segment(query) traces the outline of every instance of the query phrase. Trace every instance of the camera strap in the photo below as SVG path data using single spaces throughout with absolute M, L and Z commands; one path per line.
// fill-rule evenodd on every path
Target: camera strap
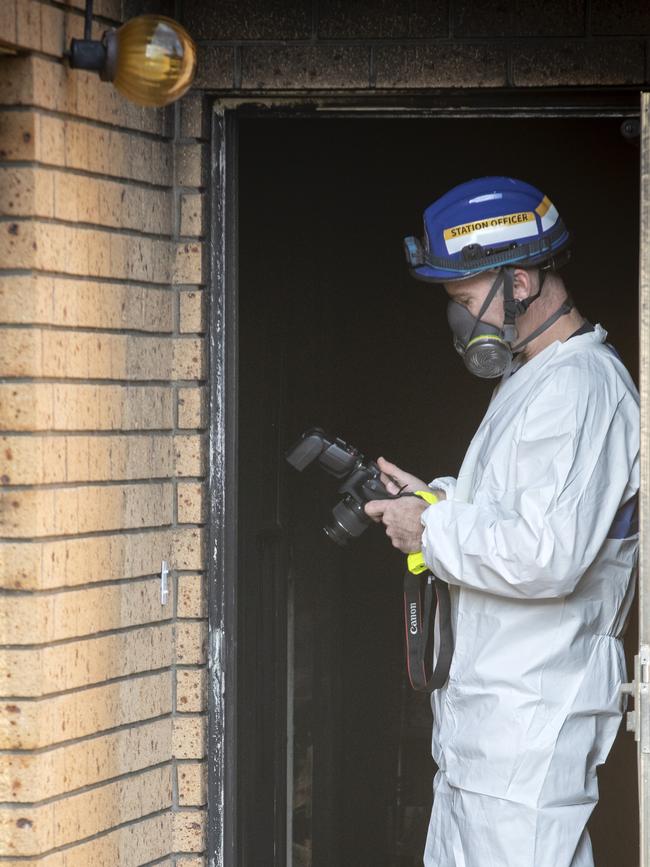
M 447 681 L 453 653 L 453 635 L 451 627 L 451 610 L 449 590 L 447 584 L 437 578 L 428 570 L 415 574 L 407 569 L 404 578 L 404 604 L 408 674 L 411 685 L 417 691 L 431 692 L 442 687 Z M 435 660 L 431 674 L 427 675 L 427 657 Z
M 404 607 L 408 674 L 411 685 L 417 691 L 431 692 L 444 686 L 448 678 L 454 647 L 451 623 L 451 603 L 448 585 L 434 575 L 425 563 L 422 552 L 415 552 L 407 556 L 407 567 L 404 578 Z M 432 505 L 439 501 L 432 491 L 415 491 L 414 494 Z M 427 675 L 427 659 L 434 659 L 433 671 Z

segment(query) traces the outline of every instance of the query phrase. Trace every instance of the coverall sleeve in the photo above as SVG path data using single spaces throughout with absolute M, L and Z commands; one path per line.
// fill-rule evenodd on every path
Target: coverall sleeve
M 438 477 L 428 483 L 428 487 L 433 490 L 442 490 L 448 499 L 453 499 L 454 494 L 457 482 L 456 478 L 452 477 Z
M 436 575 L 451 584 L 515 598 L 554 598 L 571 593 L 606 539 L 619 506 L 630 493 L 630 472 L 638 453 L 638 432 L 634 413 L 638 411 L 631 393 L 597 370 L 575 365 L 559 369 L 538 385 L 534 396 L 522 409 L 522 415 L 511 443 L 495 450 L 496 457 L 481 458 L 481 479 L 474 483 L 473 502 L 446 500 L 423 511 L 423 531 L 422 546 L 425 561 Z M 481 481 L 488 476 L 490 482 L 482 486 Z

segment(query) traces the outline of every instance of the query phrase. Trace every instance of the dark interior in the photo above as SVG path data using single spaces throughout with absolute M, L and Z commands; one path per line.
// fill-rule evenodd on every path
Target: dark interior
M 321 531 L 338 497 L 336 480 L 314 466 L 300 474 L 287 466 L 282 455 L 305 428 L 317 425 L 359 447 L 368 457 L 385 456 L 424 478 L 455 473 L 490 398 L 491 384 L 471 377 L 454 351 L 445 317 L 444 289 L 412 280 L 402 254 L 402 236 L 421 233 L 422 209 L 449 188 L 474 176 L 503 174 L 528 180 L 550 196 L 573 235 L 573 257 L 562 273 L 581 313 L 602 324 L 633 375 L 637 372 L 638 147 L 623 138 L 618 119 L 395 119 L 243 118 L 239 138 L 239 612 L 239 841 L 242 865 L 349 866 L 420 865 L 431 800 L 430 713 L 427 697 L 410 691 L 405 678 L 401 579 L 404 559 L 373 526 L 345 551 L 337 548 Z M 638 843 L 634 737 L 621 731 L 607 765 L 601 771 L 601 800 L 590 826 L 597 864 L 635 867 Z M 630 664 L 636 641 L 636 623 L 631 623 L 625 640 Z

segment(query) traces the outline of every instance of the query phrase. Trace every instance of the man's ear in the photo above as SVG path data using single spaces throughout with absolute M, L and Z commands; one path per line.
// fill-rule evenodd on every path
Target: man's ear
M 516 300 L 524 300 L 536 293 L 533 283 L 532 272 L 529 270 L 515 267 L 513 277 L 513 295 Z

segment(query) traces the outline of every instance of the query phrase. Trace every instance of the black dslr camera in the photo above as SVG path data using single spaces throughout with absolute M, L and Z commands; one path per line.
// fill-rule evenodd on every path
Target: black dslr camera
M 344 497 L 333 509 L 333 521 L 323 528 L 328 537 L 343 547 L 353 538 L 359 537 L 372 522 L 365 513 L 364 506 L 368 501 L 394 498 L 399 495 L 390 494 L 381 481 L 379 468 L 374 461 L 364 461 L 364 457 L 357 449 L 338 438 L 330 442 L 320 428 L 311 428 L 304 433 L 299 440 L 285 455 L 289 464 L 300 471 L 317 459 L 325 471 L 343 481 L 338 490 Z

